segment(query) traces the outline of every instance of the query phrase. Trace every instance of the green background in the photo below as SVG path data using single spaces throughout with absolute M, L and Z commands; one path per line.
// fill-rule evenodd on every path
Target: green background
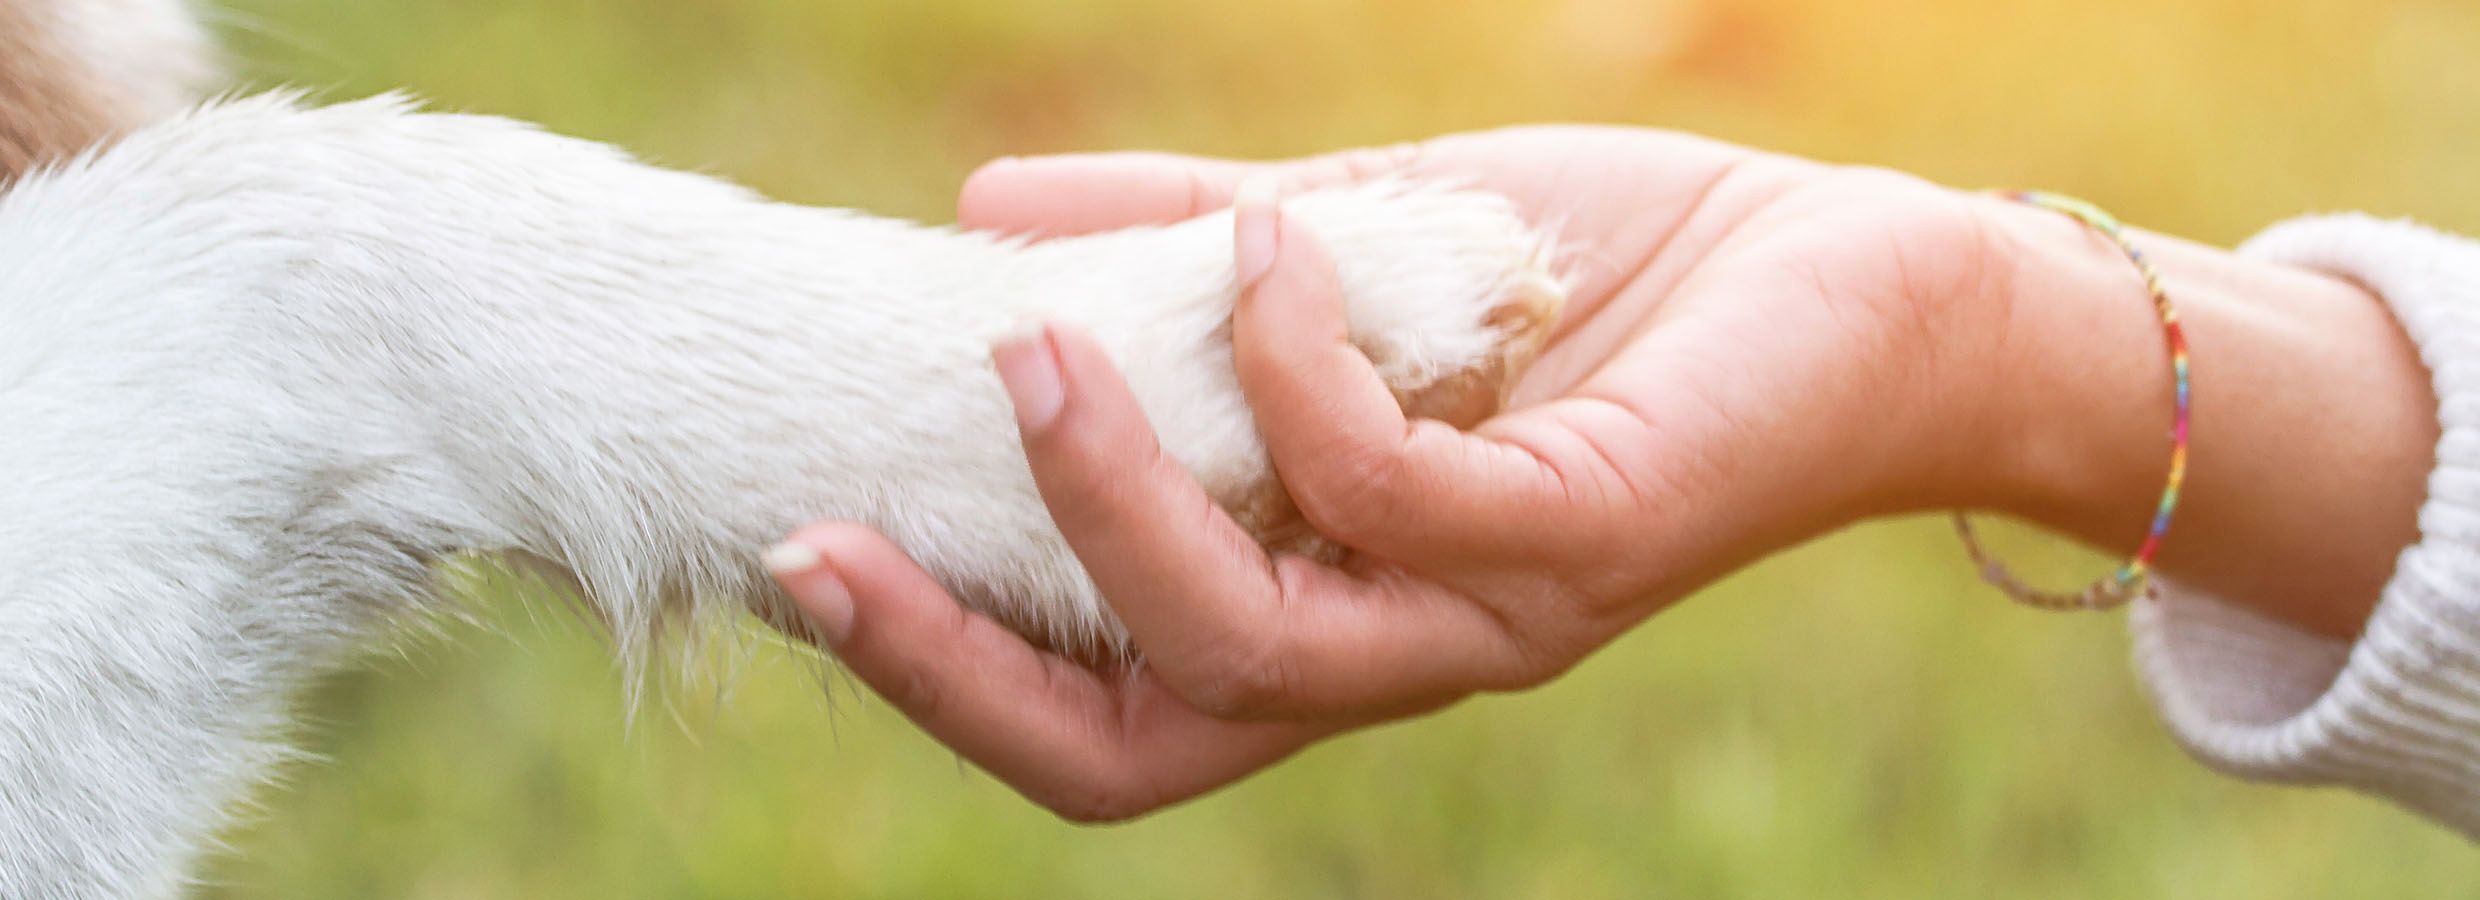
M 2170 743 L 2130 674 L 2121 618 L 2021 612 L 1976 584 L 1939 522 L 1871 526 L 1791 553 L 1708 590 L 1546 688 L 1331 742 L 1242 785 L 1128 826 L 1063 825 L 969 768 L 845 682 L 823 696 L 814 666 L 765 646 L 717 677 L 630 708 L 598 639 L 553 601 L 483 590 L 470 620 L 406 639 L 309 696 L 303 745 L 323 759 L 288 770 L 209 868 L 210 895 L 284 897 L 2179 897 L 2186 898 L 2480 896 L 2480 860 L 2464 842 L 2377 801 L 2332 792 L 2250 786 L 2209 773 Z M 1823 158 L 1896 166 L 1963 186 L 2036 185 L 2084 194 L 2147 226 L 2225 243 L 2299 212 L 2352 207 L 2480 230 L 2480 7 L 2464 2 L 1811 0 L 1735 3 L 1665 0 L 1177 3 L 1132 0 L 227 0 L 213 15 L 253 85 L 301 84 L 338 99 L 403 87 L 444 108 L 520 116 L 799 200 L 944 221 L 961 176 L 991 155 L 1134 146 L 1239 155 L 1284 155 L 1520 121 L 1591 120 L 1676 128 Z M 2102 564 L 2016 533 L 2008 544 L 2066 580 Z

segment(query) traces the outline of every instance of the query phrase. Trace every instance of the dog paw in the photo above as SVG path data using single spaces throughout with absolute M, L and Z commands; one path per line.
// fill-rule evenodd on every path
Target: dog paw
M 1388 182 L 1305 194 L 1286 200 L 1284 210 L 1319 236 L 1334 260 L 1353 341 L 1374 366 L 1406 414 L 1468 429 L 1500 411 L 1512 387 L 1541 351 L 1564 306 L 1568 290 L 1555 270 L 1554 245 L 1549 236 L 1525 222 L 1506 198 L 1484 192 Z M 1225 503 L 1267 547 L 1331 559 L 1339 552 L 1304 522 L 1284 485 L 1270 473 Z
M 1295 198 L 1285 206 L 1321 237 L 1334 259 L 1354 340 L 1392 390 L 1407 414 L 1469 428 L 1499 411 L 1506 391 L 1538 355 L 1566 301 L 1566 287 L 1554 269 L 1553 240 L 1518 216 L 1511 202 L 1495 194 L 1390 181 L 1345 190 L 1311 193 Z

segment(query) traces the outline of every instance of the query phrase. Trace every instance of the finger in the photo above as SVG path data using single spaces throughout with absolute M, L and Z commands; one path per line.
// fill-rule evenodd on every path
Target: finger
M 965 610 L 890 541 L 860 526 L 831 524 L 805 528 L 769 555 L 769 565 L 847 669 L 939 741 L 1037 802 L 1071 819 L 1094 821 L 1128 818 L 1199 794 L 1272 763 L 1334 729 L 1327 724 L 1241 723 L 1214 719 L 1180 703 L 1148 676 L 1107 677 L 1037 649 L 991 620 Z
M 1240 183 L 1252 176 L 1270 177 L 1291 192 L 1410 172 L 1421 160 L 1421 145 L 1407 144 L 1351 150 L 1295 160 L 1256 162 L 1149 152 L 1122 152 L 1007 158 L 988 163 L 969 176 L 960 192 L 958 218 L 963 227 L 1045 238 L 1185 220 L 1229 206 Z
M 1227 185 L 1270 164 L 1137 152 L 1122 152 L 1002 159 L 984 165 L 967 178 L 958 198 L 958 220 L 964 227 L 1040 237 L 1051 237 L 1184 220 L 1229 204 Z
M 1297 557 L 1270 558 L 1160 447 L 1137 401 L 1100 347 L 1082 333 L 1053 326 L 1037 337 L 1000 346 L 993 356 L 1019 407 L 1028 459 L 1054 520 L 1161 679 L 1193 705 L 1213 714 L 1238 717 L 1376 715 L 1401 711 L 1528 679 L 1533 657 L 1490 610 L 1432 584 L 1401 577 L 1358 577 Z
M 1278 473 L 1303 515 L 1319 532 L 1359 550 L 1410 563 L 1496 558 L 1527 549 L 1550 533 L 1543 523 L 1560 521 L 1560 473 L 1522 447 L 1467 434 L 1437 421 L 1407 419 L 1391 390 L 1351 339 L 1333 261 L 1307 226 L 1284 217 L 1267 190 L 1252 186 L 1236 208 L 1236 254 L 1247 282 L 1234 318 L 1235 366 Z

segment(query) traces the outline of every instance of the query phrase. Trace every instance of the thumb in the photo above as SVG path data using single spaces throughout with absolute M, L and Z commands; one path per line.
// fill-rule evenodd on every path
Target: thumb
M 958 199 L 958 221 L 964 228 L 1050 238 L 1189 219 L 1230 206 L 1243 180 L 1267 176 L 1296 191 L 1409 173 L 1421 165 L 1425 145 L 1402 144 L 1352 149 L 1292 160 L 1245 161 L 1154 152 L 1115 152 L 1003 158 L 984 165 L 966 179 Z
M 1045 238 L 1077 235 L 1140 225 L 1177 222 L 1227 206 L 1232 188 L 1249 173 L 1276 165 L 1142 152 L 1115 152 L 998 159 L 979 168 L 966 179 L 958 199 L 958 222 L 965 228 Z
M 1398 562 L 1467 562 L 1478 552 L 1496 559 L 1539 538 L 1538 523 L 1558 513 L 1558 473 L 1525 448 L 1460 430 L 1440 421 L 1407 417 L 1393 392 L 1352 339 L 1333 259 L 1306 225 L 1283 216 L 1271 181 L 1253 180 L 1240 189 L 1235 208 L 1235 259 L 1244 290 L 1234 316 L 1234 357 L 1240 382 L 1277 472 L 1305 519 L 1324 536 Z

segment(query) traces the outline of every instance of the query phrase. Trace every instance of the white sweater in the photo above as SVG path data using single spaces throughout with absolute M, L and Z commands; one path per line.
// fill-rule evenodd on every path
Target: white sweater
M 2349 215 L 2295 220 L 2270 229 L 2240 249 L 2243 254 L 2349 277 L 2383 297 L 2416 343 L 2433 376 L 2443 429 L 2427 499 L 2419 512 L 2420 541 L 2403 552 L 2371 620 L 2356 644 L 2309 634 L 2202 592 L 2165 580 L 2158 600 L 2136 604 L 2132 619 L 2139 667 L 2173 732 L 2190 751 L 2215 768 L 2245 777 L 2293 783 L 2346 785 L 2387 797 L 2480 841 L 2480 244 L 2407 223 Z

